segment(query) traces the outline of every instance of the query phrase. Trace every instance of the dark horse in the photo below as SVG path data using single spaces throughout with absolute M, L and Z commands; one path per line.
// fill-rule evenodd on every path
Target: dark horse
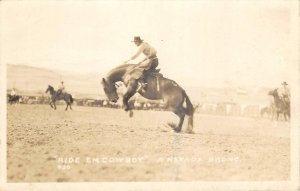
M 49 90 L 51 96 L 50 105 L 52 108 L 56 109 L 56 107 L 55 102 L 59 100 L 64 100 L 68 106 L 64 109 L 67 110 L 69 106 L 72 111 L 72 109 L 71 104 L 73 103 L 73 99 L 71 94 L 65 93 L 60 93 L 57 91 L 55 91 L 53 87 L 49 85 L 48 86 L 48 87 L 46 91 L 46 94 Z
M 163 100 L 166 106 L 166 108 L 174 112 L 179 118 L 179 122 L 177 126 L 173 127 L 174 125 L 169 124 L 176 132 L 180 132 L 184 121 L 185 115 L 187 115 L 188 119 L 188 125 L 187 132 L 192 134 L 194 108 L 189 98 L 186 93 L 175 81 L 162 77 L 163 76 L 153 69 L 150 69 L 147 73 L 145 80 L 147 84 L 147 90 L 137 92 L 142 96 L 148 99 L 153 100 Z M 122 81 L 126 87 L 126 90 L 123 96 L 123 104 L 124 110 L 132 112 L 129 106 L 128 102 L 131 97 L 136 93 L 138 86 L 138 81 L 139 77 L 143 74 L 144 70 L 135 69 L 136 65 L 134 64 L 125 64 L 111 70 L 106 77 L 102 79 L 102 83 L 105 93 L 109 100 L 113 102 L 117 102 L 118 98 L 116 82 Z M 184 102 L 185 102 L 186 107 L 183 106 Z
M 290 102 L 285 101 L 281 98 L 280 98 L 278 93 L 278 89 L 277 88 L 273 90 L 268 93 L 268 95 L 269 95 L 273 96 L 274 100 L 275 110 L 276 116 L 276 120 L 278 120 L 279 116 L 279 114 L 283 114 L 285 120 L 287 121 L 287 117 L 290 118 Z
M 8 103 L 12 104 L 15 103 L 19 103 L 19 102 L 21 98 L 21 96 L 17 95 L 12 95 L 8 94 L 7 96 L 8 98 Z

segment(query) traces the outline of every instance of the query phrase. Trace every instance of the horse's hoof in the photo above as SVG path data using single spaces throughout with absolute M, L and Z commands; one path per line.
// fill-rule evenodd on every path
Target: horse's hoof
M 169 126 L 173 129 L 175 130 L 177 126 L 176 125 L 175 123 L 168 123 L 168 127 Z
M 194 134 L 196 133 L 192 130 L 187 130 L 186 133 L 190 134 Z
M 177 133 L 180 133 L 181 129 L 175 128 L 174 127 L 174 131 Z

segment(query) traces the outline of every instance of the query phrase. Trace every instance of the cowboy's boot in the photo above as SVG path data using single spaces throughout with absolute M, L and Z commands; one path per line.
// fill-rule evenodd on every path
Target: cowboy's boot
M 58 90 L 56 96 L 55 94 L 54 100 L 58 100 L 60 95 L 61 95 L 62 91 L 60 90 Z

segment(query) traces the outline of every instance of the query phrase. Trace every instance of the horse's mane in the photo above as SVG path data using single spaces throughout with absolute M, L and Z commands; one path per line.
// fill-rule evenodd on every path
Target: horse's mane
M 135 64 L 123 64 L 121 65 L 120 65 L 114 68 L 114 69 L 118 69 L 131 66 Z
M 115 72 L 117 70 L 119 70 L 125 68 L 126 69 L 130 67 L 130 66 L 134 66 L 136 64 L 124 64 L 120 65 L 116 67 L 111 70 L 110 71 L 107 75 L 108 76 Z
M 54 87 L 50 85 L 48 85 L 49 88 L 54 90 Z

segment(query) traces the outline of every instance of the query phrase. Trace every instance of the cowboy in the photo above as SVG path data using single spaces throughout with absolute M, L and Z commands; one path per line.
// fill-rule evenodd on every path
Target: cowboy
M 14 100 L 17 95 L 16 90 L 17 89 L 13 88 L 10 93 L 10 98 L 8 99 L 13 100 Z
M 16 91 L 14 87 L 11 92 L 10 91 L 10 95 L 13 97 L 16 96 Z
M 132 58 L 126 61 L 127 62 L 128 62 L 135 59 L 142 53 L 146 56 L 145 57 L 140 63 L 138 63 L 137 67 L 142 69 L 144 71 L 143 74 L 147 71 L 151 69 L 152 70 L 154 70 L 158 65 L 159 64 L 158 59 L 156 55 L 156 50 L 146 42 L 143 41 L 139 36 L 135 36 L 133 41 L 131 42 L 134 42 L 136 46 L 140 47 L 139 48 L 135 55 L 131 57 Z M 142 89 L 144 92 L 147 85 L 148 84 L 144 82 L 144 74 L 139 80 L 140 84 L 139 88 L 136 90 L 138 91 Z
M 289 103 L 290 101 L 290 90 L 288 86 L 287 81 L 286 83 L 285 81 L 281 83 L 282 87 L 282 89 L 281 87 L 278 93 L 279 93 L 279 95 L 285 103 Z
M 65 88 L 64 83 L 62 80 L 60 85 L 59 85 L 56 97 L 57 97 L 63 93 L 65 92 Z

